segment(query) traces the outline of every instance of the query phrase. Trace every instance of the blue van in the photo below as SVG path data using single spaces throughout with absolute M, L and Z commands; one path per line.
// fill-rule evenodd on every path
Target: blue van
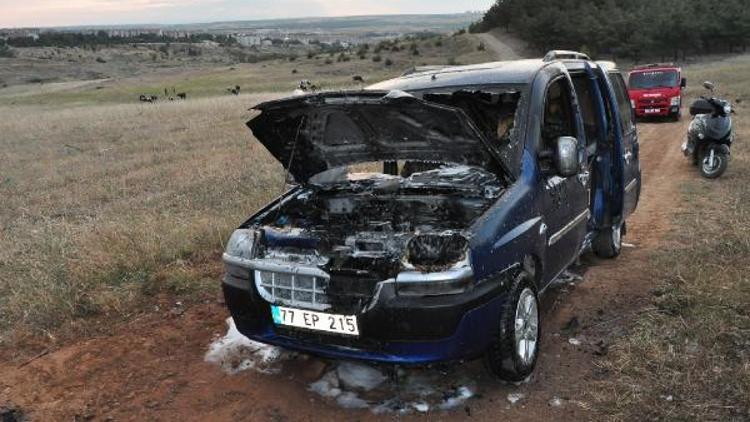
M 261 113 L 247 124 L 255 136 L 294 178 L 293 188 L 248 219 L 232 234 L 223 257 L 226 270 L 223 285 L 227 305 L 240 331 L 253 340 L 328 357 L 358 359 L 397 364 L 422 364 L 484 357 L 491 372 L 506 380 L 522 380 L 532 372 L 538 355 L 540 332 L 539 298 L 555 278 L 588 249 L 607 259 L 619 255 L 628 217 L 639 201 L 641 177 L 635 121 L 622 75 L 612 63 L 594 62 L 580 52 L 554 51 L 541 59 L 420 70 L 356 91 L 317 93 L 263 103 L 255 107 Z

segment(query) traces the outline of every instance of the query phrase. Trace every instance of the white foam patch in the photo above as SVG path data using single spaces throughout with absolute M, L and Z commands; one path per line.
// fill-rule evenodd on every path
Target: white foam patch
M 372 366 L 357 362 L 345 362 L 340 363 L 336 369 L 336 373 L 342 385 L 348 389 L 364 391 L 366 392 L 375 389 L 388 379 L 383 372 Z
M 228 327 L 226 335 L 213 342 L 205 356 L 205 361 L 219 366 L 227 373 L 233 375 L 245 370 L 252 369 L 262 373 L 272 374 L 280 371 L 280 362 L 293 356 L 294 354 L 283 349 L 250 340 L 238 331 L 232 317 L 226 320 Z
M 465 386 L 462 386 L 457 389 L 453 395 L 446 397 L 440 405 L 439 408 L 443 410 L 448 410 L 453 409 L 460 406 L 469 399 L 474 396 L 474 392 L 469 388 Z
M 316 381 L 309 384 L 309 391 L 345 409 L 368 409 L 376 414 L 401 414 L 426 413 L 437 410 L 444 411 L 460 407 L 477 394 L 470 374 L 449 373 L 436 369 L 397 369 L 397 382 L 386 374 L 383 366 L 363 362 L 343 361 L 329 361 L 327 371 Z M 277 374 L 281 372 L 283 362 L 298 355 L 284 349 L 250 340 L 238 331 L 232 317 L 226 320 L 228 328 L 227 333 L 213 342 L 205 356 L 205 361 L 217 365 L 227 373 L 233 375 L 246 370 L 252 370 L 267 374 Z
M 319 379 L 309 385 L 309 390 L 341 407 L 349 409 L 369 409 L 376 414 L 397 414 L 426 413 L 432 410 L 449 410 L 463 406 L 465 402 L 476 395 L 474 388 L 469 386 L 470 381 L 464 377 L 456 377 L 434 369 L 398 369 L 398 382 L 388 377 L 382 367 L 361 362 L 340 361 L 334 363 L 332 368 Z
M 521 393 L 511 393 L 507 395 L 507 399 L 511 404 L 515 404 L 525 398 L 525 394 Z

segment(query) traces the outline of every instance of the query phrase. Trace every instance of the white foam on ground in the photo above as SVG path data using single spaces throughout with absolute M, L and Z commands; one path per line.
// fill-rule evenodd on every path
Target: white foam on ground
M 369 408 L 370 404 L 365 400 L 360 398 L 356 393 L 349 391 L 340 394 L 336 399 L 337 404 L 342 407 L 346 409 L 362 409 Z
M 449 396 L 444 399 L 442 403 L 438 407 L 442 410 L 448 410 L 453 409 L 460 406 L 469 399 L 474 396 L 474 392 L 469 388 L 465 386 L 461 386 L 456 390 L 454 395 Z
M 382 366 L 368 364 L 363 362 L 341 361 L 332 361 L 328 366 L 328 370 L 319 379 L 308 386 L 309 391 L 346 409 L 368 409 L 377 414 L 395 414 L 426 413 L 432 410 L 450 410 L 461 406 L 476 394 L 470 378 L 462 375 L 458 377 L 433 369 L 398 369 L 398 384 L 389 378 Z M 277 347 L 250 340 L 238 331 L 232 318 L 228 318 L 226 322 L 228 327 L 227 333 L 213 342 L 205 356 L 205 361 L 217 365 L 227 373 L 233 375 L 246 370 L 252 370 L 268 374 L 276 374 L 281 371 L 283 362 L 294 357 L 296 353 Z
M 511 404 L 514 404 L 525 398 L 525 394 L 521 393 L 512 393 L 508 394 L 507 399 Z
M 365 391 L 365 392 L 373 390 L 387 380 L 386 375 L 380 370 L 372 366 L 357 362 L 345 362 L 340 363 L 336 369 L 336 373 L 342 385 L 348 389 Z
M 346 409 L 363 409 L 368 408 L 375 414 L 395 414 L 426 413 L 432 410 L 449 410 L 460 407 L 468 400 L 475 396 L 474 388 L 464 385 L 454 386 L 458 380 L 436 370 L 414 369 L 398 369 L 398 382 L 389 379 L 382 367 L 361 362 L 340 361 L 335 363 L 333 367 L 318 380 L 309 385 L 309 390 Z
M 253 341 L 244 336 L 238 331 L 232 317 L 226 320 L 228 327 L 226 335 L 213 342 L 205 356 L 205 361 L 218 365 L 226 372 L 233 375 L 245 370 L 252 369 L 262 373 L 277 373 L 280 369 L 278 363 L 294 355 L 280 348 Z

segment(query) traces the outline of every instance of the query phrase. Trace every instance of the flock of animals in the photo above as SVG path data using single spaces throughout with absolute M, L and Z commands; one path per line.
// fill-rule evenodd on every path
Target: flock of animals
M 164 88 L 164 96 L 170 101 L 175 101 L 176 99 L 183 100 L 187 100 L 187 93 L 183 92 L 176 92 L 176 89 L 173 87 L 171 91 L 171 96 L 168 88 Z M 155 95 L 146 95 L 142 94 L 138 97 L 140 102 L 151 103 L 158 101 L 159 97 Z
M 307 93 L 311 93 L 317 92 L 320 88 L 308 80 L 302 80 L 294 91 L 295 95 L 299 95 Z M 171 91 L 167 88 L 164 89 L 164 97 L 170 101 L 181 100 L 187 100 L 187 92 L 176 92 L 176 88 L 172 87 Z M 139 96 L 139 101 L 145 103 L 153 103 L 158 101 L 159 97 L 155 95 L 149 95 L 143 94 Z M 240 95 L 241 91 L 241 87 L 238 85 L 226 89 L 227 92 L 233 95 Z M 364 84 L 365 82 L 364 78 L 358 74 L 352 77 L 353 82 L 360 84 Z
M 164 88 L 164 97 L 170 101 L 179 100 L 187 100 L 187 92 L 178 92 L 173 86 L 170 94 L 169 88 Z M 154 103 L 159 101 L 159 97 L 155 95 L 147 95 L 141 94 L 138 98 L 139 101 L 143 103 Z

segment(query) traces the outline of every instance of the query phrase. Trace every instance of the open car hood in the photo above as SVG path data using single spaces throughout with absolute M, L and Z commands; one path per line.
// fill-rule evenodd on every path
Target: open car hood
M 421 100 L 401 91 L 352 91 L 315 94 L 267 102 L 253 108 L 262 113 L 246 123 L 255 136 L 294 177 L 296 181 L 305 183 L 314 175 L 333 168 L 364 162 L 406 160 L 452 163 L 481 167 L 493 172 L 502 173 L 502 165 L 496 153 L 482 136 L 472 121 L 461 109 Z

